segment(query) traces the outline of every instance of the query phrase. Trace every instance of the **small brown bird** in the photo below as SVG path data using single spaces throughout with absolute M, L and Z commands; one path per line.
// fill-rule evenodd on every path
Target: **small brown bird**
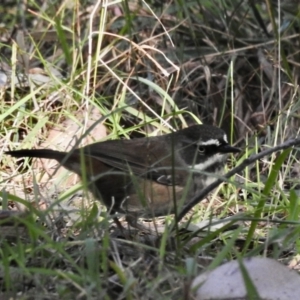
M 137 227 L 137 217 L 152 217 L 170 214 L 174 211 L 174 202 L 186 203 L 197 193 L 214 181 L 216 177 L 222 174 L 228 153 L 233 153 L 241 151 L 228 144 L 227 137 L 222 129 L 208 125 L 195 125 L 184 129 L 161 136 L 128 140 L 113 140 L 91 144 L 82 148 L 74 149 L 69 152 L 63 152 L 47 149 L 40 149 L 9 151 L 5 153 L 15 157 L 30 157 L 54 159 L 67 169 L 76 173 L 88 183 L 88 187 L 95 197 L 103 202 L 110 212 L 117 212 L 125 214 L 130 225 Z

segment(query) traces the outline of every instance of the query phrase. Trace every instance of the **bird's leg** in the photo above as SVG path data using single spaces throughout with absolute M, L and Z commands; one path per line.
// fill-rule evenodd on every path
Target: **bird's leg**
M 119 229 L 123 234 L 125 229 L 126 230 L 119 220 L 118 217 L 113 217 L 113 221 L 114 221 L 118 229 Z
M 120 231 L 124 238 L 129 240 L 132 238 L 131 234 L 132 228 L 131 231 L 129 226 L 127 228 L 123 226 L 121 222 L 119 221 L 118 217 L 113 217 L 113 221 L 114 221 L 119 231 Z M 145 227 L 139 227 L 139 225 L 142 226 L 141 224 L 138 224 L 137 219 L 132 218 L 131 220 L 131 217 L 129 222 L 126 216 L 126 220 L 130 226 L 131 226 L 136 229 L 145 231 Z

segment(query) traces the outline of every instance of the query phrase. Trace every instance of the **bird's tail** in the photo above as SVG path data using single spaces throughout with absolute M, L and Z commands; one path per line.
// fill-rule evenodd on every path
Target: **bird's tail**
M 8 154 L 14 157 L 20 158 L 23 157 L 32 157 L 39 158 L 54 159 L 58 161 L 59 161 L 63 160 L 66 156 L 67 154 L 66 152 L 62 152 L 49 149 L 24 149 L 22 150 L 8 151 L 4 153 L 7 154 Z

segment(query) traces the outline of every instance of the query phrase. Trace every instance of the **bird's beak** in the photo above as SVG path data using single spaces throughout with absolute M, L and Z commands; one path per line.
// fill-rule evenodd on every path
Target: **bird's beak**
M 241 149 L 236 147 L 230 146 L 232 145 L 226 144 L 228 145 L 222 145 L 219 147 L 219 151 L 222 153 L 236 153 L 241 152 Z

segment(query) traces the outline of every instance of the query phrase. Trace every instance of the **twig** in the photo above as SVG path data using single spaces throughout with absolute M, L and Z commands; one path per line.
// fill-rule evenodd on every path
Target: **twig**
M 189 203 L 183 207 L 182 211 L 177 216 L 176 220 L 177 224 L 193 207 L 204 199 L 206 195 L 214 189 L 228 178 L 241 171 L 249 165 L 260 159 L 265 156 L 269 155 L 275 152 L 295 146 L 300 144 L 300 137 L 295 139 L 289 140 L 281 144 L 270 149 L 265 150 L 257 154 L 253 155 L 246 159 L 239 165 L 224 175 L 222 178 L 218 179 L 204 189 L 199 193 L 193 197 Z

